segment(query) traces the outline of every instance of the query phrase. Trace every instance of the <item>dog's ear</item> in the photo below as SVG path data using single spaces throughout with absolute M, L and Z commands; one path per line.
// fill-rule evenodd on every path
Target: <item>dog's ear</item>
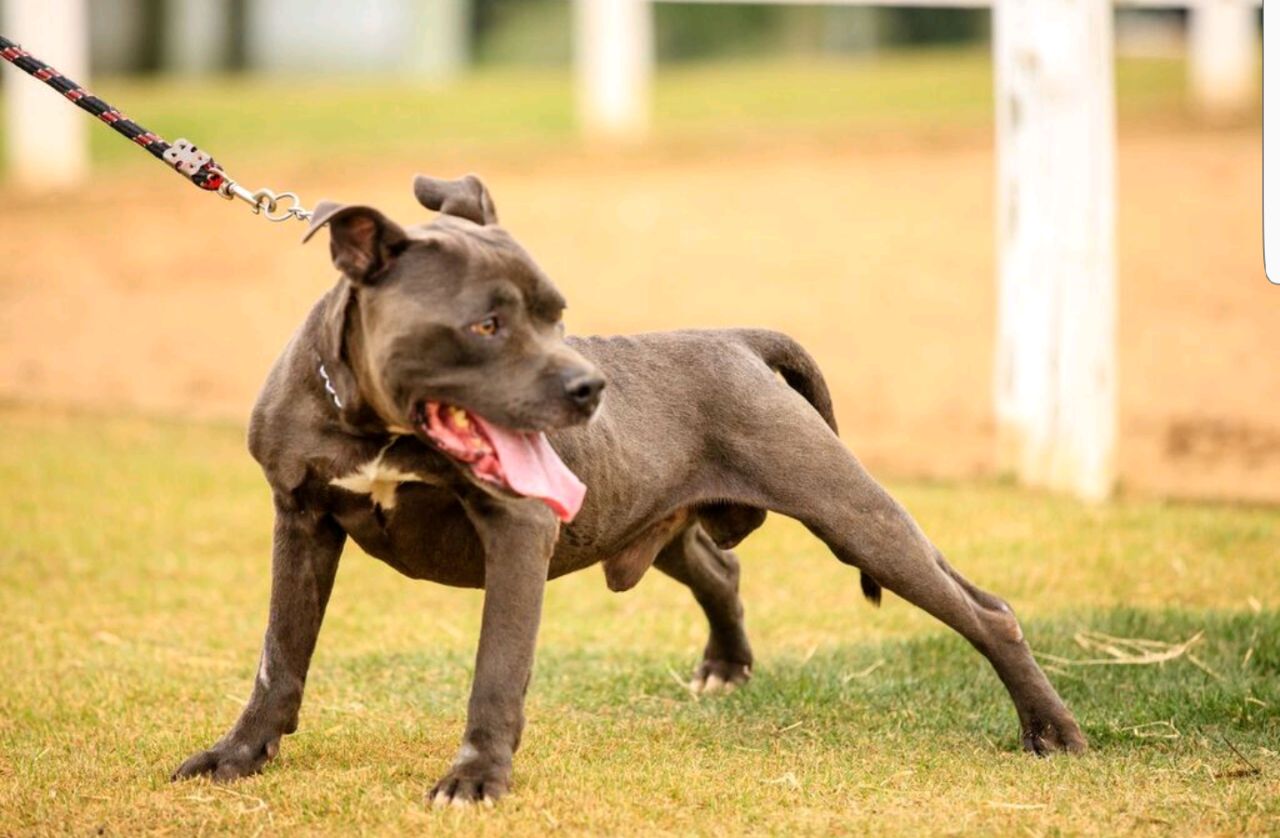
M 498 218 L 493 201 L 487 189 L 477 176 L 470 174 L 458 180 L 442 180 L 419 175 L 414 178 L 414 192 L 420 203 L 431 210 L 468 219 L 480 225 L 498 224 Z
M 328 226 L 330 230 L 330 248 L 333 264 L 354 283 L 372 284 L 389 269 L 408 242 L 408 237 L 402 228 L 374 208 L 358 205 L 344 205 L 322 200 L 316 207 L 311 218 L 310 225 L 303 238 L 305 244 L 321 227 Z

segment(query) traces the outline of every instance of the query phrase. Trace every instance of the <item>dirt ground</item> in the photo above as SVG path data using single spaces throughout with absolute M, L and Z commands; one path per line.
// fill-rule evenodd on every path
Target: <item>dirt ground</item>
M 427 217 L 408 192 L 409 175 L 418 169 L 449 176 L 473 168 L 487 178 L 503 219 L 568 295 L 570 331 L 604 333 L 698 326 L 767 325 L 790 331 L 812 349 L 829 377 L 846 441 L 875 470 L 899 475 L 968 476 L 995 471 L 990 389 L 994 306 L 993 161 L 989 135 L 889 138 L 867 143 L 751 145 L 727 150 L 661 148 L 621 153 L 567 151 L 530 159 L 506 157 L 344 160 L 317 166 L 300 161 L 257 161 L 274 185 L 287 184 L 311 200 L 326 197 L 373 203 L 406 222 Z M 323 243 L 299 248 L 301 225 L 273 226 L 189 188 L 153 165 L 107 174 L 75 198 L 34 197 L 0 189 L 0 399 L 243 420 L 275 354 L 334 276 Z M 1146 128 L 1124 132 L 1119 151 L 1121 480 L 1128 491 L 1280 501 L 1280 376 L 1271 344 L 1280 333 L 1280 289 L 1269 286 L 1262 274 L 1259 129 Z

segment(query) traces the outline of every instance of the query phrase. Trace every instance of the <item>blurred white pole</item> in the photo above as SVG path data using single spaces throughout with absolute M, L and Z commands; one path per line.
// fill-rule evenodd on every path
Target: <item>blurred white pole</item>
M 465 67 L 469 58 L 470 0 L 414 0 L 415 32 L 407 63 L 409 68 L 423 78 L 433 81 L 446 82 L 456 77 Z
M 588 136 L 616 140 L 638 139 L 647 131 L 653 56 L 652 11 L 649 0 L 574 0 L 575 20 L 574 45 L 580 119 Z
M 93 118 L 74 106 L 45 84 L 6 66 L 4 127 L 7 143 L 7 163 L 16 182 L 32 188 L 55 188 L 73 185 L 86 177 L 88 170 L 88 132 Z M 6 0 L 1 5 L 0 31 L 42 60 L 81 84 L 87 84 L 88 60 L 87 8 L 84 0 Z
M 162 46 L 164 65 L 182 74 L 195 75 L 214 73 L 225 67 L 231 33 L 231 4 L 225 0 L 166 0 L 163 17 L 165 28 Z
M 997 128 L 999 288 L 995 398 L 1002 461 L 1026 484 L 1070 491 L 1091 501 L 1105 498 L 1113 489 L 1115 430 L 1114 105 L 1112 4 L 1071 0 L 996 0 L 994 8 Z
M 1230 116 L 1256 108 L 1259 95 L 1256 80 L 1257 43 L 1256 4 L 1245 0 L 1201 0 L 1189 9 L 1190 85 L 1195 105 L 1209 116 Z

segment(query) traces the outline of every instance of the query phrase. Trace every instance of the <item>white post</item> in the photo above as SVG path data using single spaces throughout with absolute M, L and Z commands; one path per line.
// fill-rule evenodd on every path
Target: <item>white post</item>
M 163 17 L 165 26 L 164 38 L 162 44 L 164 65 L 179 73 L 189 75 L 205 75 L 224 69 L 231 35 L 231 12 L 229 3 L 216 0 L 166 0 Z
M 653 54 L 652 13 L 649 0 L 575 0 L 575 57 L 580 119 L 588 136 L 617 140 L 642 138 L 647 129 Z
M 1245 0 L 1201 0 L 1189 9 L 1189 68 L 1191 92 L 1196 106 L 1209 117 L 1228 117 L 1249 111 L 1256 106 L 1258 94 L 1256 79 L 1257 44 L 1256 5 Z
M 16 182 L 31 188 L 56 188 L 70 186 L 84 179 L 88 170 L 88 132 L 93 118 L 74 106 L 44 83 L 29 77 L 9 66 L 4 66 L 6 74 L 4 127 L 7 141 L 7 162 Z M 85 0 L 6 0 L 0 7 L 3 11 L 0 31 L 42 60 L 81 84 L 87 84 L 88 58 L 87 9 Z
M 465 69 L 469 56 L 470 0 L 417 0 L 412 5 L 415 22 L 415 31 L 406 62 L 410 69 L 429 81 L 446 82 L 455 78 Z
M 1002 460 L 1027 484 L 1070 491 L 1085 499 L 1104 499 L 1113 488 L 1115 429 L 1114 151 L 1115 147 L 1112 9 L 1109 2 L 1071 0 L 996 0 L 994 10 L 997 112 L 999 291 L 995 399 Z

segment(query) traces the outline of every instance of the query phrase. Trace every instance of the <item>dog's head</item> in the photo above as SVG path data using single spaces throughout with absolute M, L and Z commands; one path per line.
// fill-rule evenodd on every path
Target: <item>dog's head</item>
M 598 407 L 605 380 L 594 366 L 564 342 L 561 318 L 565 300 L 523 249 L 498 225 L 492 198 L 476 176 L 445 182 L 419 175 L 413 184 L 421 204 L 442 214 L 432 223 L 405 229 L 372 207 L 323 203 L 317 207 L 304 241 L 328 226 L 333 263 L 344 275 L 328 316 L 325 352 L 347 397 L 376 414 L 388 429 L 408 429 L 465 463 L 481 478 L 530 495 L 496 476 L 523 470 L 524 460 L 546 456 L 541 432 L 587 421 Z

